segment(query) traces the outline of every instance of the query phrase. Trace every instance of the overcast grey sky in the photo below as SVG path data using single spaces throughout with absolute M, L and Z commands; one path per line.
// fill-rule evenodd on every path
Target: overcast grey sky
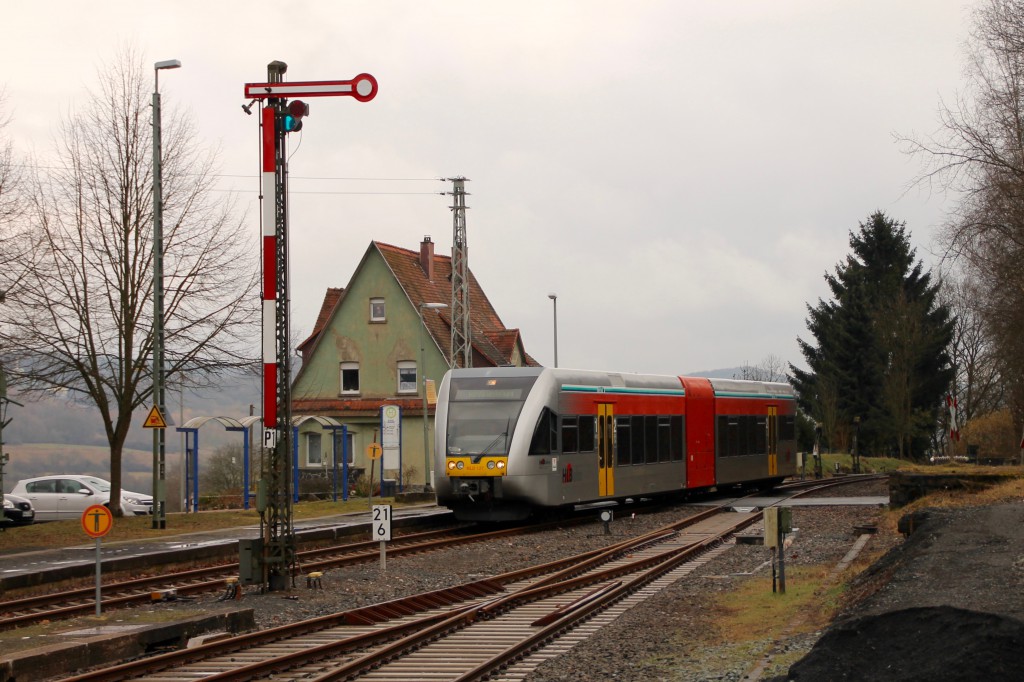
M 291 137 L 292 326 L 308 334 L 327 286 L 344 286 L 371 239 L 413 249 L 430 234 L 440 253 L 451 253 L 452 219 L 442 177 L 467 176 L 469 264 L 507 326 L 520 328 L 527 350 L 544 365 L 553 363 L 551 291 L 558 294 L 558 354 L 560 366 L 677 374 L 757 362 L 770 354 L 802 365 L 795 337 L 807 338 L 805 306 L 828 293 L 822 276 L 848 254 L 848 233 L 877 208 L 908 224 L 919 256 L 931 267 L 934 235 L 950 204 L 949 198 L 907 188 L 921 166 L 901 152 L 892 134 L 926 134 L 937 129 L 937 103 L 961 89 L 962 47 L 973 2 L 962 0 L 559 1 L 329 2 L 219 0 L 64 2 L 41 0 L 4 6 L 3 83 L 15 146 L 46 155 L 59 117 L 87 99 L 98 70 L 130 44 L 149 62 L 178 58 L 184 68 L 161 75 L 163 107 L 192 110 L 205 143 L 221 147 L 217 192 L 238 191 L 258 241 L 258 120 L 242 113 L 244 83 L 265 81 L 268 61 L 285 61 L 290 81 L 347 79 L 366 71 L 377 78 L 380 94 L 369 104 L 346 98 L 314 99 L 303 132 Z

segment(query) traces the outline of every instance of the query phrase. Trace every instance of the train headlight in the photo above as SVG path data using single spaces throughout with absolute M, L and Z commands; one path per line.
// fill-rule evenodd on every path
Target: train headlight
M 492 460 L 487 462 L 487 468 L 492 471 L 495 467 L 495 462 Z
M 505 462 L 503 461 L 498 461 L 497 463 L 497 467 L 498 469 L 502 469 L 505 468 Z
M 465 465 L 463 461 L 458 461 L 456 464 L 456 468 L 460 470 L 462 470 L 463 469 Z
M 453 461 L 449 461 L 447 464 L 448 468 L 451 469 L 455 469 L 456 467 L 456 463 Z

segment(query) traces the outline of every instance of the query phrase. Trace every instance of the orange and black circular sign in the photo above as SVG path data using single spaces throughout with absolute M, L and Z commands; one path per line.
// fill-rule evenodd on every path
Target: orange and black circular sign
M 110 510 L 106 507 L 102 505 L 93 505 L 84 510 L 81 519 L 82 527 L 86 534 L 93 538 L 99 538 L 108 534 L 112 528 L 113 522 L 113 516 Z

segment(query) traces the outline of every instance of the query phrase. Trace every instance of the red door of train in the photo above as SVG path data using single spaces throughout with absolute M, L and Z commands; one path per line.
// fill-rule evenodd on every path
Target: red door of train
M 778 475 L 778 406 L 769 406 L 767 418 L 768 426 L 768 476 L 774 476 Z
M 613 404 L 602 403 L 597 405 L 598 413 L 597 444 L 598 466 L 598 493 L 600 497 L 614 496 L 614 445 L 615 421 Z
M 681 377 L 686 397 L 686 488 L 709 487 L 715 485 L 715 401 L 714 390 L 709 380 L 705 378 L 693 378 Z

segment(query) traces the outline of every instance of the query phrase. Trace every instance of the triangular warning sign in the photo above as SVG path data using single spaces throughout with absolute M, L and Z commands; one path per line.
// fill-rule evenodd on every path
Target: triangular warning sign
M 144 424 L 144 428 L 158 428 L 162 429 L 167 427 L 166 422 L 159 409 L 157 406 L 153 406 L 148 415 Z

